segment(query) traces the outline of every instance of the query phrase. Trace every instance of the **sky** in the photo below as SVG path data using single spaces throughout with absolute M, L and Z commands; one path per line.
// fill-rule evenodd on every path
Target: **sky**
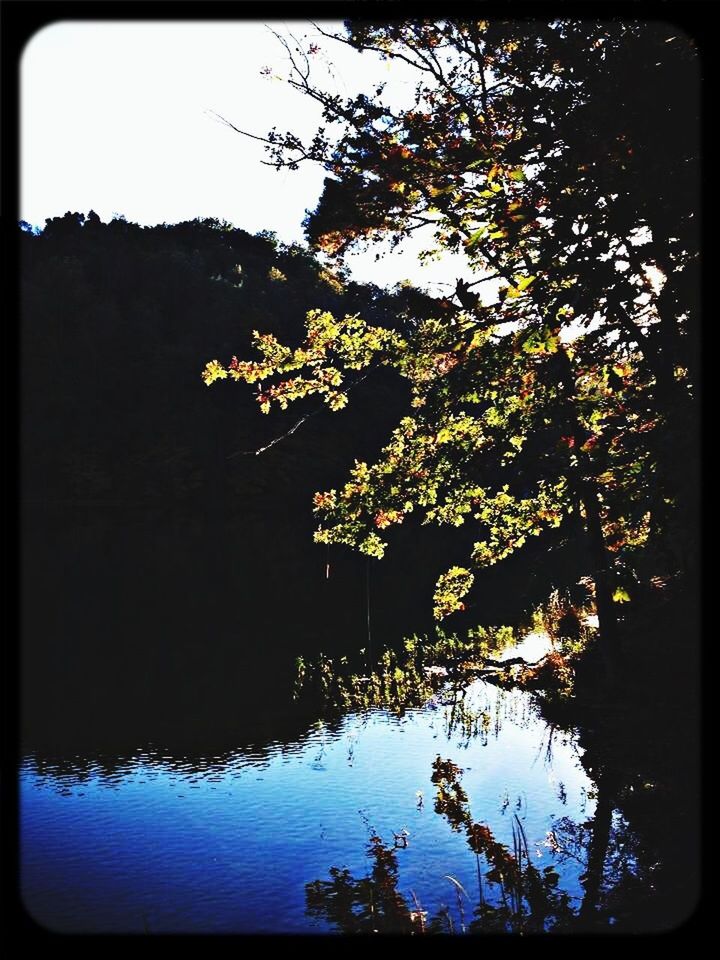
M 218 218 L 250 232 L 273 230 L 284 243 L 302 242 L 302 224 L 306 211 L 317 206 L 325 174 L 318 165 L 302 164 L 297 172 L 277 171 L 261 163 L 266 157 L 262 144 L 235 133 L 212 114 L 220 114 L 241 129 L 264 136 L 272 126 L 310 137 L 320 121 L 320 106 L 281 82 L 287 55 L 269 27 L 285 36 L 308 37 L 322 49 L 312 62 L 321 79 L 344 95 L 386 81 L 389 95 L 397 103 L 411 91 L 411 77 L 402 65 L 371 59 L 320 36 L 309 22 L 134 22 L 57 22 L 33 35 L 21 59 L 21 145 L 20 218 L 36 226 L 67 211 L 96 212 L 104 222 L 119 214 L 142 225 L 179 222 L 200 217 Z M 417 232 L 402 248 L 375 260 L 376 248 L 347 260 L 353 279 L 390 286 L 406 279 L 438 296 L 450 292 L 459 276 L 471 279 L 462 258 L 454 256 L 419 267 L 417 254 L 427 242 Z M 340 28 L 340 23 L 321 22 L 324 29 Z M 275 77 L 260 73 L 269 66 Z

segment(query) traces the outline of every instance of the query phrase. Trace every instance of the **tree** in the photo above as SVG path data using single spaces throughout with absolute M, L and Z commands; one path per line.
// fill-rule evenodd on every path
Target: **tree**
M 417 79 L 411 103 L 402 108 L 386 105 L 383 86 L 347 99 L 313 84 L 311 65 L 318 44 L 281 38 L 291 63 L 287 83 L 322 104 L 324 123 L 310 143 L 276 129 L 263 138 L 276 168 L 321 162 L 329 174 L 320 203 L 305 223 L 308 240 L 331 257 L 340 258 L 353 246 L 389 237 L 395 244 L 417 229 L 432 234 L 427 255 L 461 251 L 478 280 L 457 282 L 456 303 L 438 302 L 437 315 L 396 330 L 313 310 L 308 316 L 305 342 L 293 349 L 257 333 L 258 361 L 207 364 L 205 383 L 228 377 L 258 384 L 261 410 L 317 394 L 334 411 L 347 404 L 349 390 L 374 367 L 390 366 L 411 383 L 411 405 L 376 464 L 357 463 L 344 487 L 315 495 L 319 542 L 346 543 L 379 558 L 386 546 L 379 533 L 418 511 L 426 522 L 461 524 L 472 517 L 480 529 L 468 566 L 454 566 L 438 580 L 434 606 L 438 618 L 460 609 L 473 582 L 472 567 L 498 562 L 548 526 L 579 521 L 588 543 L 601 629 L 607 647 L 616 645 L 616 602 L 629 599 L 649 551 L 674 572 L 684 563 L 673 538 L 693 487 L 677 468 L 678 442 L 686 430 L 696 391 L 697 166 L 698 162 L 697 65 L 692 41 L 666 24 L 484 21 L 348 22 L 343 33 L 318 32 L 333 41 L 413 69 Z M 470 292 L 491 280 L 499 287 L 496 297 Z M 695 453 L 690 439 L 685 445 L 686 463 Z

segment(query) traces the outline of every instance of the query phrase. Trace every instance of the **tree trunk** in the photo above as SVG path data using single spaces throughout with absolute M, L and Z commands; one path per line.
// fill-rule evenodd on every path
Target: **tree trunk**
M 586 532 L 594 568 L 597 613 L 602 644 L 603 661 L 608 679 L 613 679 L 620 652 L 618 625 L 613 597 L 614 586 L 611 566 L 604 541 L 597 493 L 591 480 L 583 480 L 581 487 L 581 500 L 586 516 Z
M 575 482 L 577 494 L 585 512 L 585 529 L 593 565 L 593 578 L 595 582 L 596 603 L 601 641 L 601 650 L 607 680 L 613 680 L 619 653 L 618 627 L 613 596 L 614 586 L 613 582 L 612 565 L 605 546 L 596 484 L 591 477 L 591 465 L 588 458 L 578 449 L 578 475 Z M 570 418 L 570 431 L 575 437 L 578 448 L 582 445 L 581 437 L 586 433 L 580 422 L 576 405 L 573 387 L 575 379 L 572 361 L 562 345 L 558 354 L 562 367 L 562 381 L 567 399 Z
M 613 798 L 601 776 L 597 783 L 598 798 L 592 831 L 592 837 L 589 847 L 587 869 L 582 881 L 585 891 L 579 914 L 582 921 L 593 917 L 597 909 L 603 878 L 603 870 L 609 844 L 612 825 Z

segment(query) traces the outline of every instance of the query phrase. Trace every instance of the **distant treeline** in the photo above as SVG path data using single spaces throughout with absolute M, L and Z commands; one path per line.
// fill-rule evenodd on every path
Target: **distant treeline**
M 249 390 L 207 391 L 199 375 L 208 358 L 250 354 L 251 330 L 271 331 L 284 339 L 301 339 L 305 314 L 311 307 L 364 316 L 399 325 L 413 312 L 432 310 L 433 301 L 408 288 L 392 292 L 348 282 L 324 269 L 306 248 L 282 245 L 270 233 L 254 236 L 213 219 L 144 228 L 118 218 L 105 225 L 93 212 L 50 219 L 41 234 L 22 231 L 22 310 L 24 497 L 44 500 L 162 500 L 207 494 L 219 468 L 236 450 L 253 449 L 290 426 L 292 418 L 261 417 Z M 350 455 L 357 453 L 357 431 L 382 439 L 377 423 L 364 430 L 370 411 L 363 407 L 326 420 L 322 430 L 335 435 L 324 456 L 344 468 Z M 247 463 L 236 459 L 224 471 L 228 485 L 245 489 Z M 374 415 L 382 416 L 389 398 L 386 387 L 377 384 L 368 395 Z M 252 475 L 264 472 L 261 461 L 252 461 Z M 326 466 L 316 475 L 326 482 Z M 335 449 L 344 437 L 345 452 Z M 303 470 L 313 458 L 304 456 Z

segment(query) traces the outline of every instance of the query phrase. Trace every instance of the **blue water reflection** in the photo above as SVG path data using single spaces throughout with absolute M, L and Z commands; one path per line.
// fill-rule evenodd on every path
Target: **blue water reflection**
M 592 818 L 595 807 L 593 785 L 580 764 L 579 750 L 571 735 L 551 731 L 535 712 L 530 693 L 504 690 L 477 679 L 468 689 L 460 712 L 452 692 L 442 691 L 422 708 L 398 717 L 381 710 L 349 715 L 333 726 L 319 722 L 291 745 L 277 743 L 201 760 L 165 756 L 147 745 L 130 760 L 115 766 L 85 761 L 66 773 L 26 757 L 21 772 L 22 898 L 33 917 L 46 928 L 75 932 L 313 932 L 328 928 L 306 916 L 305 885 L 327 875 L 329 866 L 346 867 L 357 877 L 368 871 L 365 853 L 369 829 L 391 842 L 393 833 L 408 832 L 408 846 L 398 851 L 399 890 L 414 897 L 431 913 L 455 897 L 445 876 L 451 875 L 469 890 L 477 883 L 475 858 L 464 839 L 433 811 L 432 761 L 439 755 L 460 765 L 474 820 L 487 823 L 497 840 L 511 847 L 513 815 L 519 816 L 538 867 L 556 865 L 562 887 L 578 905 L 582 896 L 582 861 L 558 856 L 547 836 L 561 817 L 580 824 Z

